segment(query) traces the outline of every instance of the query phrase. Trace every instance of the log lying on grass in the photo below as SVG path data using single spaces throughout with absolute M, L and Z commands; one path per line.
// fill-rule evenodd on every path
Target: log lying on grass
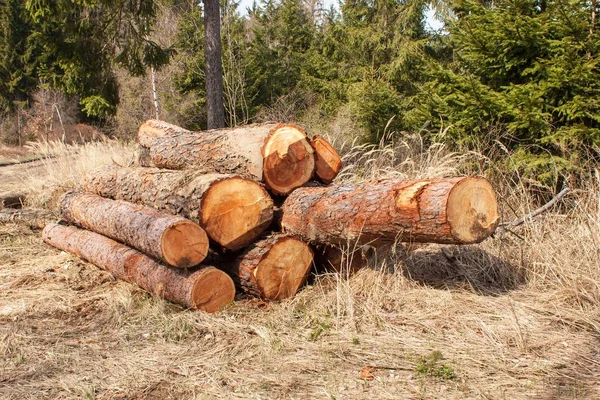
M 498 225 L 498 211 L 495 193 L 488 181 L 482 178 L 464 177 L 443 179 L 402 181 L 398 180 L 384 180 L 377 182 L 331 186 L 323 188 L 300 188 L 293 192 L 283 204 L 281 224 L 284 232 L 296 235 L 305 240 L 329 244 L 375 244 L 395 241 L 458 244 L 477 243 L 490 236 Z
M 223 263 L 220 268 L 227 271 L 241 289 L 245 292 L 265 299 L 278 300 L 294 296 L 306 280 L 311 268 L 313 260 L 313 252 L 307 244 L 292 236 L 279 234 L 275 234 L 253 244 L 250 248 L 233 261 Z
M 0 208 L 22 208 L 26 196 L 24 194 L 12 193 L 4 193 L 0 195 Z
M 286 195 L 304 184 L 312 178 L 315 168 L 314 151 L 309 142 L 304 131 L 295 125 L 270 123 L 244 126 L 232 128 L 189 133 L 174 133 L 166 132 L 152 140 L 150 155 L 152 163 L 158 167 L 172 169 L 197 168 L 204 172 L 231 173 L 251 178 L 265 183 L 266 187 L 275 194 Z
M 323 183 L 328 184 L 332 182 L 338 174 L 341 169 L 342 165 L 341 157 L 329 142 L 324 138 L 320 136 L 315 136 L 311 139 L 310 143 L 315 152 L 315 175 Z
M 238 176 L 215 174 L 199 175 L 195 170 L 173 171 L 150 168 L 131 167 L 131 168 L 108 166 L 92 172 L 87 177 L 86 186 L 88 191 L 104 197 L 128 201 L 168 212 L 172 214 L 180 214 L 196 222 L 205 230 L 209 237 L 226 249 L 231 250 L 238 250 L 252 243 L 271 223 L 273 216 L 273 201 L 264 188 L 258 183 Z
M 50 224 L 42 232 L 43 240 L 54 247 L 74 254 L 113 274 L 116 278 L 135 283 L 144 289 L 161 297 L 189 308 L 199 309 L 208 312 L 216 312 L 226 305 L 233 301 L 235 294 L 235 287 L 233 282 L 227 274 L 215 268 L 207 266 L 194 272 L 183 269 L 168 267 L 135 250 L 99 234 L 69 226 Z
M 18 224 L 27 226 L 36 229 L 42 229 L 49 223 L 56 220 L 57 216 L 53 212 L 42 209 L 30 209 L 26 208 L 20 209 L 8 208 L 0 209 L 0 224 Z
M 68 192 L 61 199 L 59 203 L 59 210 L 63 219 L 71 223 L 111 238 L 135 248 L 148 255 L 164 261 L 173 267 L 187 268 L 200 264 L 207 256 L 209 245 L 208 238 L 204 230 L 197 224 L 180 216 L 169 215 L 151 208 L 134 204 L 120 200 L 111 200 L 89 193 Z

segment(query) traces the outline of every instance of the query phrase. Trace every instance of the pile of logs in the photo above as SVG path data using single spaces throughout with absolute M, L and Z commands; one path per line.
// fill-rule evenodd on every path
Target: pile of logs
M 60 199 L 59 210 L 62 222 L 47 224 L 42 235 L 47 243 L 76 255 L 110 272 L 118 278 L 135 283 L 144 289 L 184 306 L 211 312 L 219 310 L 234 299 L 236 291 L 269 300 L 277 300 L 294 296 L 308 278 L 316 254 L 318 259 L 336 258 L 333 246 L 351 243 L 374 245 L 402 242 L 422 242 L 468 244 L 482 241 L 494 232 L 498 221 L 497 201 L 492 186 L 483 178 L 469 177 L 408 181 L 390 180 L 353 184 L 331 184 L 341 169 L 341 158 L 323 137 L 310 138 L 296 125 L 268 123 L 195 133 L 156 119 L 141 124 L 138 134 L 138 165 L 129 167 L 107 166 L 86 176 L 86 193 L 68 192 Z

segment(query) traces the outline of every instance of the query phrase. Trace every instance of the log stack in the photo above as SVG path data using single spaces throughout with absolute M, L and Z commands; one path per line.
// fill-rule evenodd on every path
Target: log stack
M 42 235 L 46 242 L 91 262 L 124 280 L 135 283 L 146 290 L 187 307 L 214 312 L 233 300 L 236 287 L 240 293 L 269 300 L 279 300 L 294 296 L 306 281 L 317 253 L 319 259 L 336 269 L 344 259 L 334 245 L 386 245 L 399 241 L 463 244 L 478 243 L 492 234 L 498 222 L 497 202 L 492 186 L 484 178 L 466 177 L 412 181 L 390 180 L 352 184 L 332 184 L 342 167 L 341 159 L 332 145 L 320 136 L 309 138 L 301 128 L 293 124 L 269 123 L 198 132 L 194 132 L 159 120 L 149 120 L 142 124 L 138 133 L 138 165 L 130 167 L 108 166 L 94 171 L 85 178 L 86 193 L 68 192 L 60 201 L 59 212 L 66 225 L 48 224 Z M 354 271 L 362 266 L 359 258 L 351 264 Z

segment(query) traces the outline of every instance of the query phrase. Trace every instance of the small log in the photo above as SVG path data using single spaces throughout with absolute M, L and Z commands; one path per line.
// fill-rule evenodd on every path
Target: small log
M 320 136 L 315 136 L 311 139 L 310 143 L 315 152 L 315 176 L 322 182 L 326 184 L 330 184 L 338 174 L 342 167 L 342 161 L 340 156 L 330 143 L 324 138 Z
M 275 234 L 258 241 L 233 261 L 222 262 L 220 268 L 228 272 L 238 287 L 248 294 L 270 300 L 280 300 L 294 296 L 301 286 L 305 283 L 311 268 L 313 260 L 313 252 L 307 244 L 291 235 Z
M 304 240 L 327 244 L 374 244 L 398 241 L 455 244 L 477 243 L 490 236 L 498 225 L 498 209 L 495 193 L 488 181 L 482 178 L 464 177 L 429 180 L 414 180 L 410 181 L 388 180 L 367 183 L 339 185 L 322 188 L 300 188 L 293 192 L 283 204 L 281 224 L 284 232 L 296 235 Z
M 314 152 L 303 130 L 295 125 L 267 123 L 230 128 L 188 133 L 164 131 L 162 136 L 157 136 L 152 142 L 150 153 L 152 163 L 158 167 L 170 169 L 196 168 L 203 172 L 230 173 L 236 174 L 263 182 L 272 193 L 280 195 L 287 195 L 297 188 L 302 186 L 312 178 L 315 168 Z
M 180 304 L 186 307 L 202 310 L 208 312 L 216 312 L 234 300 L 235 292 L 235 287 L 233 282 L 227 274 L 213 267 L 207 266 L 193 272 L 183 269 L 168 267 L 129 247 L 96 233 L 72 227 L 51 223 L 42 232 L 43 240 L 54 247 L 73 254 L 109 272 L 117 278 L 139 285 L 143 289 L 170 301 Z
M 273 217 L 273 201 L 262 185 L 256 182 L 234 175 L 210 174 L 202 175 L 193 170 L 179 171 L 162 170 L 157 168 L 125 167 L 108 166 L 92 172 L 86 178 L 86 190 L 104 197 L 137 203 L 173 214 L 179 214 L 199 224 L 213 240 L 227 250 L 237 250 L 248 246 L 270 225 Z
M 150 119 L 141 124 L 137 135 L 138 142 L 142 147 L 149 148 L 151 147 L 154 140 L 158 137 L 171 134 L 190 133 L 192 132 L 190 131 L 178 126 L 160 120 Z
M 205 231 L 197 224 L 180 216 L 175 216 L 164 213 L 151 208 L 134 204 L 121 200 L 111 200 L 89 193 L 67 192 L 59 202 L 59 210 L 63 219 L 68 222 L 98 233 L 128 245 L 146 254 L 163 261 L 172 266 L 182 268 L 188 268 L 199 264 L 205 259 L 208 252 L 209 242 Z
M 50 211 L 43 209 L 31 209 L 25 208 L 21 209 L 7 208 L 2 208 L 0 211 L 0 224 L 15 224 L 24 225 L 34 229 L 42 229 L 49 223 L 58 219 L 57 215 Z

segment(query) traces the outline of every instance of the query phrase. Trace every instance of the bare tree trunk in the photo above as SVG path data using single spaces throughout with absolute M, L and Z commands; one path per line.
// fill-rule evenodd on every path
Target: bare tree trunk
M 223 86 L 221 53 L 219 0 L 204 0 L 205 43 L 206 82 L 208 129 L 223 128 L 225 125 L 223 99 Z
M 152 90 L 153 102 L 155 110 L 155 116 L 157 120 L 160 118 L 159 105 L 157 90 L 156 83 L 156 73 L 155 69 L 151 66 L 151 80 Z

